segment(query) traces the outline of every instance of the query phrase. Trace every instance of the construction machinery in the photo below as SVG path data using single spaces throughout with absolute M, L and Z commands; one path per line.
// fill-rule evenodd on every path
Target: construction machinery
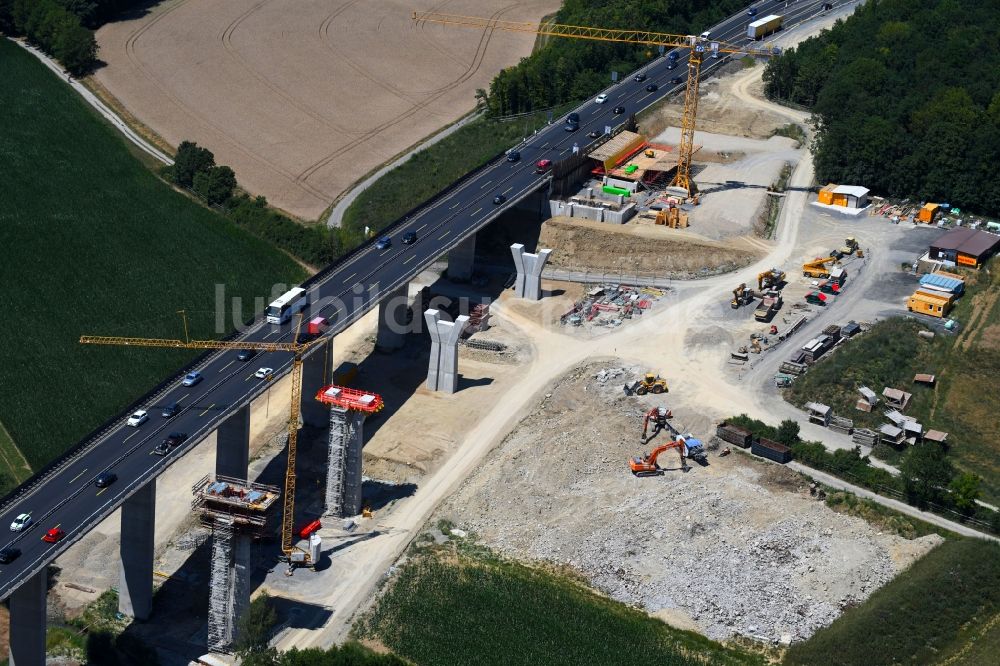
M 742 283 L 732 291 L 733 297 L 730 304 L 733 309 L 738 309 L 739 307 L 753 303 L 755 299 L 755 293 L 750 289 L 748 289 L 746 284 Z
M 103 336 L 81 336 L 79 343 L 88 344 L 188 349 L 245 350 L 260 352 L 288 352 L 293 353 L 290 409 L 287 423 L 288 443 L 283 505 L 281 548 L 291 570 L 294 564 L 309 565 L 309 554 L 293 545 L 296 478 L 296 460 L 302 378 L 303 355 L 312 346 L 319 343 L 322 339 L 315 339 L 305 342 L 269 342 L 206 340 L 189 340 L 185 311 L 180 311 L 184 322 L 185 340 Z M 299 315 L 293 340 L 298 340 L 303 315 Z
M 761 302 L 754 312 L 754 316 L 757 321 L 766 322 L 770 321 L 779 310 L 783 303 L 781 295 L 773 290 L 764 294 Z
M 658 446 L 648 454 L 641 457 L 635 457 L 629 460 L 629 468 L 635 476 L 649 476 L 662 474 L 665 470 L 658 465 L 658 459 L 661 454 L 672 449 L 677 450 L 681 464 L 680 470 L 688 471 L 687 458 L 704 460 L 705 456 L 704 449 L 700 441 L 688 435 L 681 435 L 675 439 Z
M 802 267 L 803 272 L 803 276 L 813 278 L 828 278 L 830 275 L 830 264 L 834 265 L 839 261 L 837 257 L 832 255 L 824 258 L 818 258 L 810 262 L 804 263 Z
M 785 272 L 777 268 L 773 268 L 769 270 L 759 273 L 757 277 L 758 281 L 758 290 L 771 289 L 778 289 L 784 284 L 785 276 Z
M 422 24 L 427 22 L 480 29 L 485 31 L 500 30 L 548 36 L 633 44 L 666 49 L 685 49 L 688 53 L 688 64 L 677 166 L 671 185 L 685 190 L 693 198 L 697 188 L 691 176 L 691 168 L 699 91 L 701 65 L 706 53 L 716 58 L 721 54 L 738 54 L 763 57 L 781 54 L 779 48 L 752 44 L 738 45 L 712 40 L 707 32 L 700 36 L 671 34 L 640 30 L 587 27 L 548 23 L 540 24 L 508 21 L 490 18 L 472 17 L 431 12 L 413 12 L 412 20 Z
M 650 439 L 655 438 L 663 429 L 673 432 L 668 421 L 673 417 L 672 412 L 664 407 L 657 407 L 648 411 L 644 417 L 641 439 L 641 443 L 645 443 Z M 651 422 L 653 423 L 653 433 L 647 437 L 648 429 Z
M 625 393 L 628 395 L 646 395 L 647 393 L 660 394 L 667 392 L 669 390 L 665 379 L 654 373 L 646 373 L 642 379 L 625 386 Z
M 848 256 L 857 252 L 859 257 L 864 257 L 863 253 L 860 249 L 858 242 L 854 237 L 849 237 L 845 239 L 845 244 L 838 249 L 831 251 L 830 255 L 839 259 L 845 256 Z

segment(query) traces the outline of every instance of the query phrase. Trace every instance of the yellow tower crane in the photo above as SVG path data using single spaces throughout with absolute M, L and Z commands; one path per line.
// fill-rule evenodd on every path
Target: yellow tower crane
M 187 322 L 184 318 L 185 340 L 140 338 L 136 337 L 81 336 L 79 343 L 84 344 L 190 349 L 247 350 L 262 352 L 293 352 L 291 402 L 287 425 L 288 439 L 288 453 L 284 488 L 281 542 L 281 548 L 291 567 L 293 550 L 300 550 L 293 546 L 296 475 L 296 459 L 302 377 L 303 354 L 313 345 L 320 343 L 321 339 L 298 343 L 204 340 L 187 340 Z M 298 318 L 294 340 L 298 340 L 302 314 Z M 309 553 L 301 553 L 304 557 L 303 564 L 308 564 Z
M 671 185 L 686 190 L 691 197 L 696 191 L 696 186 L 690 175 L 697 110 L 700 69 L 706 51 L 714 53 L 732 53 L 759 56 L 768 56 L 776 54 L 778 50 L 757 46 L 743 46 L 706 39 L 691 35 L 682 35 L 640 30 L 575 26 L 551 23 L 539 24 L 429 12 L 413 12 L 412 20 L 420 23 L 425 22 L 492 30 L 492 29 L 541 35 L 600 41 L 627 43 L 650 46 L 687 49 L 689 53 L 688 66 L 689 71 L 686 83 L 677 169 Z

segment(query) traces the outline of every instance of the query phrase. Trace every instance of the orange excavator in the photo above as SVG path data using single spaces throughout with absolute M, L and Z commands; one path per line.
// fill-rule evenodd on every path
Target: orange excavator
M 665 443 L 657 447 L 646 456 L 633 458 L 629 460 L 630 469 L 635 476 L 649 476 L 662 474 L 664 470 L 657 464 L 658 456 L 671 449 L 677 449 L 681 462 L 681 469 L 686 472 L 690 469 L 686 462 L 688 457 L 700 460 L 705 458 L 705 452 L 701 442 L 687 434 L 679 436 L 674 440 Z
M 660 432 L 665 429 L 670 430 L 668 420 L 673 417 L 672 412 L 664 407 L 655 407 L 645 414 L 641 438 L 641 442 L 645 443 L 650 439 L 654 438 Z M 648 428 L 651 420 L 653 424 L 653 431 L 651 435 L 647 437 Z

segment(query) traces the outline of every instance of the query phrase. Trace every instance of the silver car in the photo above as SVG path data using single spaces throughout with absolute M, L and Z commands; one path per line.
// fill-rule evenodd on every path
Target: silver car
M 16 517 L 9 527 L 12 532 L 20 532 L 26 529 L 32 524 L 31 514 L 23 513 Z

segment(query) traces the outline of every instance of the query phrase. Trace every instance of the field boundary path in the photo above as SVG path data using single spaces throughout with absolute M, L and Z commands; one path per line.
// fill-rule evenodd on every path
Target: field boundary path
M 167 155 L 155 147 L 138 134 L 119 116 L 112 109 L 106 105 L 81 83 L 73 78 L 56 62 L 38 49 L 17 39 L 10 40 L 33 55 L 47 67 L 61 78 L 103 117 L 128 140 L 150 156 L 168 166 L 173 165 L 174 161 Z

